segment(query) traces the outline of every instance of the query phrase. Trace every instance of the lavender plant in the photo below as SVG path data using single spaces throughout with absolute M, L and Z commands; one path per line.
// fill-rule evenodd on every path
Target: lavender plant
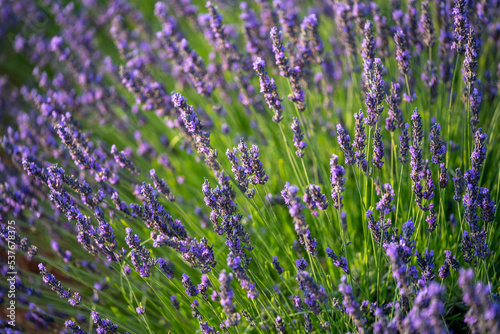
M 497 333 L 500 329 L 500 260 L 497 206 L 500 192 L 500 127 L 498 29 L 499 6 L 489 1 L 325 1 L 226 1 L 164 0 L 156 2 L 123 0 L 99 1 L 0 1 L 0 174 L 0 270 L 6 278 L 0 282 L 1 331 L 8 333 L 429 333 Z

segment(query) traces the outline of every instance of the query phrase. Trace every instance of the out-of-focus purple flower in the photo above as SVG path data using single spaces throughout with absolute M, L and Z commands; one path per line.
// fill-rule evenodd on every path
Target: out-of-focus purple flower
M 445 168 L 445 164 L 444 162 L 440 164 L 439 180 L 440 188 L 443 189 L 446 187 L 449 181 L 449 176 L 447 170 L 446 166 Z
M 384 145 L 382 139 L 381 128 L 377 128 L 374 135 L 373 150 L 373 155 L 372 162 L 375 167 L 379 169 L 381 169 L 383 165 L 384 161 L 383 162 L 384 154 Z
M 273 266 L 279 275 L 281 275 L 282 274 L 284 270 L 281 266 L 278 260 L 277 256 L 273 256 L 273 262 L 272 260 Z
M 471 29 L 468 36 L 467 43 L 465 49 L 465 55 L 463 67 L 462 71 L 463 77 L 466 87 L 470 88 L 474 83 L 476 79 L 477 75 L 477 71 L 479 56 L 479 49 L 476 42 L 476 37 L 475 33 L 473 29 Z
M 387 97 L 386 101 L 388 106 L 388 116 L 386 119 L 386 129 L 389 131 L 394 132 L 396 128 L 403 128 L 405 123 L 404 124 L 404 119 L 403 114 L 400 108 L 401 98 L 400 99 L 401 88 L 398 83 L 392 83 L 390 93 Z
M 421 75 L 421 78 L 424 83 L 425 87 L 429 90 L 430 96 L 430 101 L 431 105 L 435 103 L 438 95 L 439 78 L 437 75 L 437 69 L 432 60 L 428 60 L 426 65 L 425 70 Z
M 278 65 L 279 71 L 280 71 L 280 75 L 284 77 L 288 77 L 290 70 L 289 62 L 288 58 L 285 54 L 286 49 L 283 45 L 282 39 L 282 35 L 281 31 L 279 31 L 277 27 L 273 27 L 270 32 L 270 36 L 272 41 L 272 49 L 276 62 L 275 64 Z
M 491 290 L 489 284 L 485 284 L 481 282 L 473 282 L 474 276 L 474 272 L 472 269 L 468 269 L 461 268 L 458 282 L 460 287 L 463 292 L 463 302 L 470 308 L 465 316 L 465 321 L 468 325 L 472 333 L 495 333 L 500 332 L 500 304 L 490 299 Z
M 495 215 L 497 207 L 495 203 L 491 198 L 490 191 L 486 188 L 479 188 L 478 202 L 481 212 L 480 219 L 487 223 L 493 221 L 496 217 Z
M 474 133 L 477 131 L 477 127 L 479 123 L 479 117 L 481 106 L 482 96 L 482 92 L 480 88 L 476 87 L 474 87 L 471 93 L 470 100 L 470 104 L 471 116 L 470 123 L 471 129 Z
M 75 321 L 71 320 L 67 320 L 64 322 L 65 328 L 66 328 L 72 331 L 72 333 L 77 334 L 87 334 L 87 332 L 82 329 Z
M 445 145 L 441 137 L 441 128 L 439 124 L 435 123 L 432 127 L 429 137 L 430 141 L 430 145 L 431 161 L 436 164 L 440 164 L 444 158 L 445 152 Z
M 363 315 L 360 309 L 360 305 L 355 298 L 353 294 L 352 288 L 350 285 L 346 284 L 347 278 L 344 274 L 341 279 L 341 284 L 339 284 L 338 291 L 342 294 L 343 298 L 343 304 L 346 313 L 350 316 L 357 328 L 360 333 L 365 333 L 366 326 L 367 320 Z
M 469 22 L 467 6 L 467 1 L 463 0 L 456 0 L 452 12 L 454 16 L 454 31 L 455 39 L 452 45 L 452 47 L 457 53 L 462 54 L 465 52 L 466 44 L 468 40 L 469 32 Z
M 455 191 L 454 197 L 453 197 L 456 202 L 460 202 L 462 199 L 462 195 L 464 191 L 465 187 L 465 180 L 461 171 L 458 167 L 455 172 L 456 176 L 452 178 L 452 179 L 454 183 L 454 193 Z
M 330 160 L 330 181 L 332 188 L 332 192 L 333 206 L 338 210 L 343 207 L 342 199 L 343 199 L 344 184 L 346 180 L 344 177 L 345 171 L 343 167 L 338 164 L 338 156 L 334 154 Z
M 445 289 L 438 283 L 432 281 L 429 285 L 420 290 L 415 299 L 412 307 L 403 321 L 403 332 L 408 333 L 435 333 L 444 334 L 449 332 L 443 319 L 446 310 L 444 301 L 445 299 Z
M 235 312 L 236 306 L 233 300 L 234 296 L 234 292 L 230 285 L 230 284 L 233 279 L 233 274 L 227 274 L 225 270 L 222 270 L 219 275 L 220 288 L 220 292 L 219 294 L 220 298 L 220 302 L 223 308 L 224 313 L 226 314 L 227 318 L 224 322 L 225 325 L 229 327 L 232 326 L 237 326 L 241 319 L 241 315 L 237 312 Z
M 101 318 L 98 312 L 93 311 L 92 314 L 93 323 L 97 325 L 96 332 L 99 333 L 117 333 L 118 331 L 118 327 L 117 325 L 113 323 L 108 319 Z
M 439 272 L 439 277 L 444 280 L 446 277 L 450 275 L 450 268 L 451 268 L 456 271 L 457 271 L 459 267 L 459 263 L 455 256 L 451 254 L 451 252 L 447 250 L 445 250 L 445 255 L 446 257 L 444 262 L 442 266 L 440 267 Z
M 407 75 L 410 71 L 410 62 L 411 56 L 409 50 L 405 33 L 399 28 L 394 35 L 394 37 L 396 48 L 396 59 L 398 62 L 399 70 L 403 75 Z
M 399 149 L 400 157 L 398 157 L 399 161 L 404 165 L 408 160 L 408 153 L 410 149 L 410 142 L 409 144 L 410 139 L 409 132 L 408 134 L 409 124 L 407 123 L 406 122 L 404 128 L 402 128 L 402 133 L 399 137 L 400 144 Z
M 382 62 L 379 58 L 375 58 L 370 68 L 369 72 L 366 73 L 366 81 L 367 91 L 365 94 L 365 104 L 367 107 L 367 117 L 365 118 L 365 122 L 368 126 L 373 127 L 379 120 L 384 108 L 382 104 L 385 97 L 385 82 L 383 78 L 383 74 L 384 70 Z
M 355 138 L 353 142 L 353 146 L 356 150 L 355 155 L 356 164 L 359 168 L 365 172 L 367 172 L 367 166 L 366 155 L 364 150 L 366 145 L 366 136 L 365 129 L 363 125 L 363 113 L 360 109 L 359 112 L 354 114 L 355 122 Z
M 341 124 L 337 124 L 337 140 L 344 154 L 345 159 L 345 163 L 349 165 L 353 165 L 355 161 L 355 155 L 350 141 L 350 137 L 346 132 L 342 126 Z
M 297 270 L 305 270 L 307 268 L 308 264 L 306 260 L 304 259 L 306 258 L 301 258 L 303 259 L 298 259 L 296 260 L 296 264 Z
M 309 228 L 305 220 L 304 211 L 303 213 L 304 208 L 303 204 L 298 196 L 298 187 L 287 182 L 284 187 L 281 193 L 286 205 L 288 206 L 289 212 L 294 221 L 294 226 L 295 230 L 298 234 L 300 243 L 304 246 L 309 253 L 314 256 L 316 255 L 316 239 L 312 238 Z
M 275 320 L 276 328 L 277 332 L 281 334 L 287 333 L 286 332 L 286 326 L 282 319 L 280 315 L 278 315 Z
M 298 118 L 294 117 L 292 121 L 291 130 L 292 128 L 293 134 L 293 139 L 294 145 L 297 149 L 296 154 L 299 158 L 303 157 L 305 153 L 304 150 L 307 146 L 307 142 L 304 139 L 304 134 L 302 131 L 300 122 Z
M 290 69 L 288 78 L 292 88 L 292 92 L 288 95 L 288 99 L 294 103 L 299 111 L 304 111 L 306 107 L 305 102 L 305 93 L 302 87 L 300 82 L 303 75 L 302 70 L 299 66 L 295 66 Z
M 357 57 L 354 26 L 351 13 L 351 9 L 349 5 L 345 3 L 339 2 L 334 5 L 335 14 L 335 18 L 336 24 L 340 38 L 345 48 L 345 54 L 353 58 L 355 64 Z
M 423 38 L 423 41 L 426 46 L 430 48 L 434 45 L 435 41 L 434 28 L 431 9 L 428 0 L 423 0 L 421 6 L 422 11 L 420 20 L 421 34 Z
M 475 138 L 474 149 L 471 155 L 471 165 L 474 170 L 478 172 L 481 171 L 481 168 L 484 164 L 486 157 L 486 148 L 485 144 L 487 136 L 480 127 L 475 133 Z

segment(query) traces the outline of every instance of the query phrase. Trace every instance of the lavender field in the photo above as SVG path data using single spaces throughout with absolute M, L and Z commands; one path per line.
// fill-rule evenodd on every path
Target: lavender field
M 0 310 L 1 333 L 232 333 L 500 333 L 500 232 L 497 205 L 500 193 L 500 0 L 375 0 L 257 0 L 239 1 L 155 0 L 0 0 Z

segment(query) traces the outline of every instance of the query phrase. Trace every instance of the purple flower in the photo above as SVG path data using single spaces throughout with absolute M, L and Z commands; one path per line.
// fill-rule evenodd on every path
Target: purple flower
M 381 169 L 383 165 L 384 161 L 383 162 L 384 154 L 384 146 L 382 140 L 381 128 L 377 128 L 374 135 L 373 150 L 373 155 L 372 162 L 376 168 Z
M 465 52 L 466 44 L 468 40 L 469 32 L 469 23 L 467 6 L 467 2 L 464 0 L 456 0 L 452 12 L 454 16 L 454 31 L 455 39 L 452 45 L 452 47 L 457 53 L 462 54 Z
M 496 217 L 495 215 L 497 207 L 495 203 L 491 198 L 490 191 L 486 188 L 479 188 L 478 202 L 481 212 L 480 219 L 487 223 L 493 221 Z
M 475 133 L 477 129 L 477 127 L 479 123 L 479 116 L 481 107 L 482 95 L 482 91 L 476 87 L 474 87 L 471 93 L 470 99 L 471 117 L 470 122 L 471 130 Z
M 470 88 L 474 83 L 476 79 L 477 75 L 477 71 L 479 55 L 479 49 L 476 42 L 476 37 L 475 33 L 473 29 L 471 29 L 468 36 L 467 43 L 465 49 L 465 55 L 463 67 L 462 71 L 463 77 L 466 87 Z
M 286 326 L 283 322 L 283 319 L 278 315 L 275 320 L 276 325 L 276 329 L 278 332 L 278 333 L 282 334 L 286 333 Z
M 305 258 L 301 258 L 303 259 L 298 259 L 296 260 L 296 264 L 297 270 L 302 271 L 300 270 L 305 270 L 308 265 L 307 260 L 306 262 Z
M 450 251 L 446 250 L 445 251 L 446 258 L 442 266 L 440 267 L 439 272 L 439 277 L 444 280 L 444 279 L 450 275 L 450 268 L 455 269 L 453 270 L 457 271 L 459 267 L 459 263 L 456 259 L 454 255 L 452 255 Z
M 446 325 L 443 319 L 445 314 L 445 289 L 438 283 L 432 281 L 429 285 L 420 290 L 415 299 L 412 307 L 404 319 L 403 324 L 404 332 L 409 333 L 441 333 L 443 334 L 448 332 Z
M 365 104 L 367 107 L 367 117 L 365 118 L 365 122 L 368 126 L 373 127 L 379 120 L 384 108 L 382 104 L 385 97 L 385 83 L 383 77 L 383 71 L 384 71 L 382 62 L 379 58 L 375 58 L 369 72 L 367 73 L 366 77 L 366 81 L 367 91 L 365 94 Z
M 227 149 L 226 155 L 231 163 L 231 170 L 233 171 L 235 179 L 237 183 L 240 190 L 246 194 L 249 198 L 253 198 L 255 193 L 255 189 L 249 189 L 248 187 L 249 183 L 247 174 L 243 168 L 239 163 L 239 160 L 237 156 L 238 151 L 234 147 L 233 150 Z
M 146 308 L 142 306 L 140 306 L 136 308 L 136 312 L 140 315 L 143 315 L 145 312 Z
M 279 275 L 281 275 L 283 273 L 284 269 L 281 267 L 279 262 L 277 256 L 273 256 L 273 260 L 272 262 L 273 266 Z
M 311 184 L 305 188 L 305 192 L 303 196 L 303 200 L 306 204 L 309 210 L 312 210 L 313 215 L 317 215 L 317 211 L 314 211 L 316 208 L 320 210 L 325 210 L 328 206 L 328 201 L 325 195 L 321 193 L 321 189 L 319 186 Z
M 342 126 L 341 124 L 337 124 L 337 140 L 344 154 L 345 159 L 345 163 L 349 165 L 353 165 L 355 161 L 355 155 L 350 142 L 350 137 L 346 132 Z
M 469 309 L 465 316 L 465 321 L 473 333 L 495 333 L 500 332 L 500 303 L 490 300 L 491 290 L 489 284 L 485 284 L 482 282 L 473 283 L 474 275 L 474 271 L 471 269 L 467 269 L 461 268 L 458 282 L 460 287 L 463 292 L 463 296 L 462 300 Z
M 339 292 L 343 295 L 343 304 L 345 311 L 351 318 L 358 329 L 359 333 L 364 333 L 365 331 L 367 320 L 363 315 L 360 309 L 360 305 L 355 298 L 353 294 L 352 287 L 346 283 L 347 279 L 344 274 L 341 279 L 341 283 L 338 288 Z
M 480 127 L 475 133 L 475 138 L 474 149 L 471 155 L 471 166 L 475 171 L 479 172 L 484 164 L 486 157 L 486 148 L 485 144 L 487 136 Z
M 282 39 L 282 35 L 281 31 L 279 31 L 277 27 L 273 27 L 270 32 L 270 36 L 272 41 L 272 49 L 276 62 L 280 71 L 280 75 L 284 77 L 288 77 L 290 70 L 289 61 L 285 54 L 286 49 L 283 45 Z
M 454 183 L 454 197 L 453 197 L 456 202 L 460 202 L 462 199 L 462 195 L 464 191 L 465 185 L 465 180 L 461 171 L 458 167 L 455 172 L 456 176 L 452 178 L 452 179 Z
M 105 319 L 101 318 L 98 312 L 93 311 L 92 313 L 92 317 L 94 324 L 97 324 L 96 332 L 100 334 L 109 333 L 117 333 L 118 331 L 118 326 L 110 321 L 109 319 Z
M 394 37 L 396 48 L 396 59 L 398 62 L 399 69 L 402 75 L 407 75 L 410 71 L 410 62 L 411 56 L 408 48 L 406 36 L 404 32 L 399 28 L 394 35 Z
M 399 161 L 404 165 L 408 160 L 408 152 L 410 149 L 410 143 L 409 145 L 410 137 L 408 132 L 409 124 L 405 122 L 405 126 L 406 127 L 402 128 L 402 133 L 399 137 L 400 144 L 399 149 L 400 157 L 398 157 Z
M 318 315 L 322 310 L 319 303 L 325 303 L 328 299 L 326 292 L 323 286 L 317 284 L 308 272 L 299 270 L 296 279 L 299 285 L 299 289 L 304 292 L 304 303 L 306 306 L 313 314 Z M 296 307 L 299 307 L 295 298 L 294 297 Z
M 421 32 L 423 39 L 425 45 L 430 48 L 434 45 L 435 41 L 434 28 L 432 17 L 432 14 L 428 0 L 424 0 L 421 5 L 422 11 L 420 20 Z
M 166 274 L 169 279 L 171 279 L 174 277 L 174 273 L 173 269 L 166 261 L 161 258 L 159 258 L 158 261 L 158 265 L 161 271 Z
M 199 292 L 199 290 L 196 285 L 193 284 L 189 276 L 184 273 L 183 273 L 182 277 L 182 281 L 183 285 L 186 290 L 187 295 L 192 297 L 196 296 Z
M 445 153 L 445 145 L 440 136 L 441 134 L 441 128 L 439 124 L 436 123 L 432 125 L 431 131 L 429 136 L 430 142 L 430 146 L 431 160 L 433 163 L 440 164 L 442 161 L 444 157 Z
M 403 114 L 400 108 L 401 98 L 400 99 L 401 88 L 398 83 L 392 83 L 390 93 L 387 97 L 388 112 L 388 116 L 386 119 L 386 129 L 389 131 L 394 132 L 396 128 L 403 128 L 405 124 L 404 123 L 404 119 Z
M 227 274 L 225 270 L 222 270 L 219 275 L 220 288 L 220 292 L 219 294 L 220 298 L 220 302 L 223 308 L 224 313 L 226 314 L 227 318 L 224 322 L 225 325 L 229 327 L 232 326 L 237 326 L 240 321 L 241 317 L 239 313 L 235 312 L 236 306 L 233 300 L 234 296 L 234 292 L 230 285 L 230 284 L 233 279 L 233 274 Z
M 440 188 L 443 189 L 446 187 L 449 181 L 449 176 L 447 172 L 447 167 L 446 169 L 445 164 L 444 162 L 440 164 L 440 168 L 439 179 Z
M 333 206 L 338 210 L 343 207 L 342 201 L 343 197 L 342 193 L 344 190 L 344 184 L 346 180 L 344 177 L 345 171 L 343 167 L 338 164 L 338 156 L 334 154 L 330 160 L 330 181 L 332 189 Z
M 298 118 L 294 116 L 291 127 L 293 132 L 293 137 L 294 145 L 297 149 L 296 154 L 299 158 L 303 157 L 305 153 L 304 150 L 307 146 L 307 144 L 305 140 L 304 139 L 304 135 L 301 128 L 301 125 Z
M 282 100 L 279 96 L 275 82 L 273 78 L 270 79 L 265 70 L 265 61 L 261 58 L 259 56 L 253 64 L 253 67 L 257 74 L 259 78 L 260 86 L 260 91 L 264 96 L 264 98 L 270 109 L 272 109 L 274 113 L 273 120 L 274 122 L 279 123 L 283 118 L 282 114 L 283 112 L 283 107 L 281 103 Z
M 365 129 L 363 125 L 363 113 L 360 109 L 359 113 L 354 113 L 355 123 L 355 138 L 353 142 L 353 147 L 356 149 L 355 156 L 357 166 L 365 172 L 367 171 L 367 166 L 366 155 L 364 150 L 366 145 L 366 138 Z
M 379 202 L 376 203 L 376 207 L 379 212 L 381 217 L 384 217 L 390 213 L 390 212 L 395 211 L 395 207 L 392 203 L 392 202 L 394 198 L 394 192 L 392 187 L 391 184 L 387 183 L 383 185 L 384 194 L 383 192 L 383 194 L 379 201 Z
M 326 249 L 327 256 L 331 258 L 332 259 L 335 266 L 342 269 L 346 274 L 349 274 L 349 270 L 348 266 L 347 259 L 346 257 L 337 256 L 333 250 L 328 247 Z
M 426 65 L 425 70 L 421 75 L 421 78 L 424 83 L 424 86 L 429 90 L 430 94 L 430 100 L 431 104 L 434 104 L 437 98 L 438 94 L 439 78 L 437 75 L 437 70 L 432 60 L 428 60 Z
M 66 328 L 72 331 L 72 333 L 77 334 L 87 334 L 87 332 L 81 329 L 81 328 L 75 321 L 71 320 L 67 320 L 64 322 L 65 328 Z

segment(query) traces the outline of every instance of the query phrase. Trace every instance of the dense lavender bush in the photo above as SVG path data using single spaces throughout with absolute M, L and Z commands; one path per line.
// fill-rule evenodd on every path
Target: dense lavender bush
M 497 207 L 500 191 L 500 99 L 497 92 L 500 87 L 500 6 L 498 1 L 303 1 L 261 0 L 244 2 L 190 0 L 132 1 L 0 0 L 0 270 L 5 278 L 0 282 L 1 330 L 7 333 L 458 333 L 500 333 L 500 261 Z

